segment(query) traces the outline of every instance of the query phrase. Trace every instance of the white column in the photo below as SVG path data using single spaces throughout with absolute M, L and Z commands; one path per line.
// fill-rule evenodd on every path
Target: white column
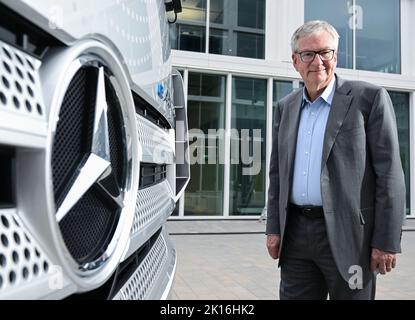
M 209 53 L 209 46 L 210 28 L 210 0 L 207 0 L 206 13 L 206 36 L 205 43 L 206 53 Z
M 230 189 L 229 191 L 230 185 L 230 142 L 231 134 L 230 136 L 231 131 L 232 93 L 232 74 L 228 73 L 226 80 L 226 96 L 225 111 L 226 114 L 225 119 L 225 144 L 224 157 L 225 155 L 224 164 L 224 190 L 223 197 L 224 195 L 223 204 L 223 214 L 225 217 L 229 217 L 229 203 Z
M 304 1 L 311 1 L 309 0 L 270 0 L 266 2 L 266 59 L 275 61 L 291 67 L 291 48 L 290 44 L 292 35 L 297 28 L 304 23 Z
M 356 14 L 356 0 L 353 0 L 353 9 L 352 24 L 353 28 L 352 33 L 352 44 L 353 48 L 352 53 L 352 59 L 353 63 L 352 68 L 354 71 L 356 68 Z
M 280 9 L 279 6 L 279 1 L 266 1 L 265 6 L 266 4 L 265 13 L 265 60 L 277 60 L 278 52 L 280 44 L 276 41 L 278 32 L 277 33 L 278 27 L 278 20 L 277 15 Z

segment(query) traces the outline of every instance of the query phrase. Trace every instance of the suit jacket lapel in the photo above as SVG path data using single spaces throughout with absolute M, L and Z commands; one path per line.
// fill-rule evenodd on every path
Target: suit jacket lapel
M 333 99 L 327 122 L 325 134 L 324 138 L 322 158 L 321 169 L 323 170 L 328 158 L 338 133 L 349 110 L 353 97 L 348 94 L 351 89 L 341 78 L 337 77 L 336 88 Z
M 287 155 L 288 163 L 287 161 L 288 166 L 287 171 L 289 174 L 290 187 L 291 185 L 294 160 L 295 153 L 297 140 L 297 136 L 300 116 L 301 109 L 303 98 L 303 91 L 298 89 L 298 92 L 294 98 L 291 101 L 288 106 L 288 110 L 289 125 L 287 139 Z

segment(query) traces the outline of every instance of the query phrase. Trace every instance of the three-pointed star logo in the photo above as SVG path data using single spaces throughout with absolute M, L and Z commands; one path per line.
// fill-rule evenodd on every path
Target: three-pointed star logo
M 107 117 L 108 106 L 106 98 L 105 79 L 104 68 L 100 66 L 98 75 L 95 110 L 93 129 L 92 145 L 90 152 L 86 161 L 80 169 L 78 174 L 75 180 L 57 211 L 56 216 L 58 223 L 66 216 L 74 206 L 95 183 L 107 197 L 120 208 L 124 208 L 124 195 L 114 175 L 111 163 L 110 152 L 109 138 L 108 115 Z M 108 188 L 109 184 L 116 187 Z

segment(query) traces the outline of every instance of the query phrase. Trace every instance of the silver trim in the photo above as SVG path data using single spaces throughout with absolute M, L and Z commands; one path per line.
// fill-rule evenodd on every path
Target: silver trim
M 65 199 L 57 211 L 56 218 L 59 223 L 79 200 L 82 198 L 89 189 L 106 171 L 110 166 L 110 162 L 101 158 L 95 154 L 91 153 L 82 169 L 67 195 L 66 195 Z

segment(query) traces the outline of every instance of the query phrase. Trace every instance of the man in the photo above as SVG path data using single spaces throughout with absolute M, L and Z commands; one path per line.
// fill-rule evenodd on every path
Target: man
M 397 131 L 394 111 L 390 98 L 385 89 L 361 81 L 346 81 L 335 74 L 339 36 L 331 25 L 323 21 L 312 21 L 306 23 L 295 31 L 291 39 L 293 65 L 304 81 L 305 87 L 290 94 L 279 102 L 275 112 L 270 170 L 270 181 L 266 232 L 268 252 L 273 259 L 280 259 L 281 272 L 280 299 L 326 299 L 328 294 L 331 299 L 374 299 L 376 273 L 386 274 L 396 265 L 396 253 L 400 252 L 400 239 L 405 207 L 405 191 L 404 178 L 400 158 Z

